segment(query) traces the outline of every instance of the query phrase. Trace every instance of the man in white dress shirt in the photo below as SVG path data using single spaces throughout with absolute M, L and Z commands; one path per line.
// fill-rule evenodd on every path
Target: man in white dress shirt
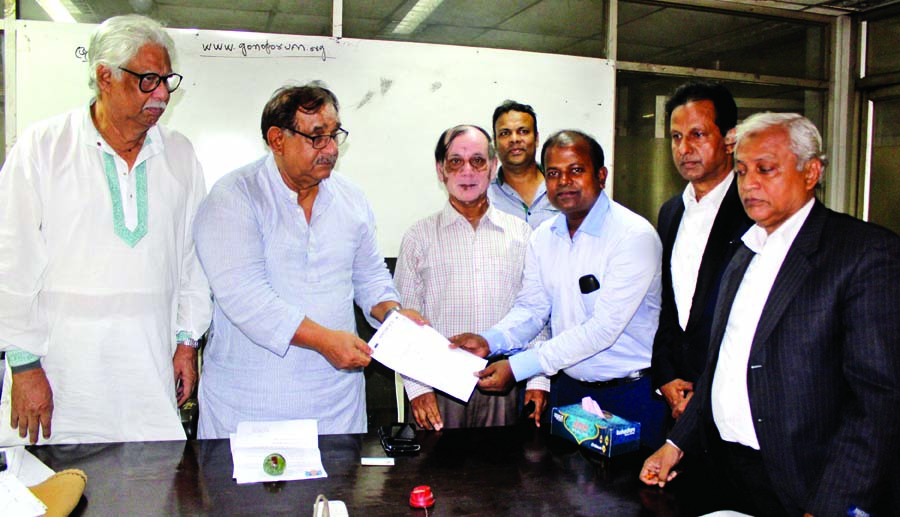
M 737 121 L 737 107 L 729 91 L 721 84 L 690 81 L 680 86 L 665 105 L 670 118 L 670 132 L 673 160 L 682 178 L 689 182 L 682 193 L 671 198 L 659 209 L 658 230 L 663 245 L 662 272 L 662 302 L 659 327 L 654 339 L 652 366 L 653 385 L 668 403 L 673 419 L 679 418 L 693 393 L 693 386 L 705 364 L 713 313 L 722 275 L 735 249 L 733 243 L 753 224 L 742 208 L 732 172 L 733 162 L 734 127 Z
M 664 441 L 663 423 L 665 404 L 652 398 L 649 371 L 653 337 L 657 329 L 659 309 L 661 243 L 648 221 L 608 198 L 604 190 L 607 176 L 603 150 L 593 137 L 575 129 L 555 133 L 543 144 L 542 153 L 549 198 L 562 213 L 534 230 L 526 255 L 523 284 L 512 309 L 499 323 L 479 334 L 465 333 L 451 338 L 455 345 L 482 356 L 513 353 L 508 359 L 497 361 L 478 373 L 480 389 L 501 392 L 514 383 L 538 375 L 559 375 L 551 392 L 551 408 L 579 402 L 586 396 L 592 396 L 603 409 L 641 424 L 641 440 L 646 446 L 656 447 Z M 549 321 L 553 337 L 532 347 L 529 343 Z
M 202 170 L 188 139 L 157 124 L 182 77 L 172 69 L 174 43 L 158 23 L 145 17 L 132 15 L 111 18 L 96 28 L 89 45 L 90 84 L 96 96 L 89 105 L 35 125 L 19 137 L 0 174 L 0 348 L 5 349 L 11 374 L 6 376 L 0 408 L 0 446 L 23 442 L 70 443 L 185 439 L 177 407 L 192 393 L 196 380 L 196 342 L 209 326 L 211 307 L 208 284 L 195 255 L 190 223 L 205 192 Z

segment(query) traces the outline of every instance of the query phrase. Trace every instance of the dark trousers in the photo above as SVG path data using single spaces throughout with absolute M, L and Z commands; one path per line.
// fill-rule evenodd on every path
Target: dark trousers
M 560 372 L 556 377 L 551 390 L 551 407 L 558 407 L 573 404 L 580 404 L 583 397 L 591 396 L 604 411 L 610 412 L 627 420 L 641 423 L 641 444 L 655 450 L 665 442 L 666 434 L 664 419 L 668 409 L 664 401 L 653 399 L 650 375 L 634 381 L 611 387 L 595 388 L 580 382 Z
M 715 439 L 710 451 L 716 466 L 716 471 L 727 484 L 730 491 L 729 499 L 734 502 L 733 509 L 755 516 L 776 517 L 787 516 L 789 513 L 776 494 L 772 483 L 766 471 L 760 451 L 739 444 Z

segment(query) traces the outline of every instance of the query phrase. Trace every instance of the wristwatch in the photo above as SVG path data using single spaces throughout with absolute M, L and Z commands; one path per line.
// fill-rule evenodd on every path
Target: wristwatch
M 382 322 L 386 321 L 390 316 L 392 314 L 395 312 L 399 313 L 401 309 L 401 305 L 395 305 L 397 306 L 393 306 L 387 310 L 384 314 Z
M 186 346 L 191 348 L 196 349 L 199 347 L 199 343 L 196 339 L 188 338 L 184 340 L 178 343 L 178 344 Z

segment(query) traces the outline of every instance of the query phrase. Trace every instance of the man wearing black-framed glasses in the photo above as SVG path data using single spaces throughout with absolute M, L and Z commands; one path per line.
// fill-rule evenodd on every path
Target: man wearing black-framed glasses
M 373 212 L 361 190 L 333 170 L 348 132 L 341 127 L 336 95 L 316 82 L 303 86 L 282 88 L 275 92 L 262 111 L 261 131 L 270 153 L 219 180 L 199 210 L 194 225 L 198 254 L 213 289 L 215 331 L 205 352 L 198 433 L 200 438 L 227 438 L 242 421 L 317 418 L 319 435 L 366 432 L 364 367 L 370 362 L 371 348 L 355 334 L 354 300 L 375 327 L 396 310 L 421 323 L 418 312 L 403 309 L 376 241 Z
M 0 413 L 0 446 L 25 442 L 66 443 L 185 439 L 185 434 L 177 410 L 196 386 L 197 342 L 209 326 L 211 311 L 208 284 L 195 255 L 190 223 L 205 192 L 203 173 L 189 141 L 182 135 L 157 125 L 182 77 L 172 72 L 173 40 L 158 23 L 141 15 L 112 17 L 96 28 L 89 45 L 89 84 L 95 96 L 89 106 L 39 123 L 21 134 L 0 173 L 0 196 L 5 214 L 0 220 L 0 344 L 12 369 L 12 390 L 4 390 Z
M 161 82 L 164 82 L 166 90 L 170 93 L 174 92 L 180 85 L 183 76 L 176 73 L 170 73 L 165 75 L 161 75 L 156 73 L 138 73 L 120 66 L 119 69 L 130 74 L 138 79 L 139 89 L 145 93 L 151 93 L 158 88 Z

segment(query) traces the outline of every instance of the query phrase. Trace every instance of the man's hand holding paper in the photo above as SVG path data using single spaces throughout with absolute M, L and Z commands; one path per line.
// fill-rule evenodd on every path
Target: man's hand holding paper
M 487 357 L 490 353 L 490 348 L 488 343 L 485 338 L 477 334 L 471 333 L 461 333 L 450 338 L 450 348 L 459 348 L 467 351 L 480 357 Z

